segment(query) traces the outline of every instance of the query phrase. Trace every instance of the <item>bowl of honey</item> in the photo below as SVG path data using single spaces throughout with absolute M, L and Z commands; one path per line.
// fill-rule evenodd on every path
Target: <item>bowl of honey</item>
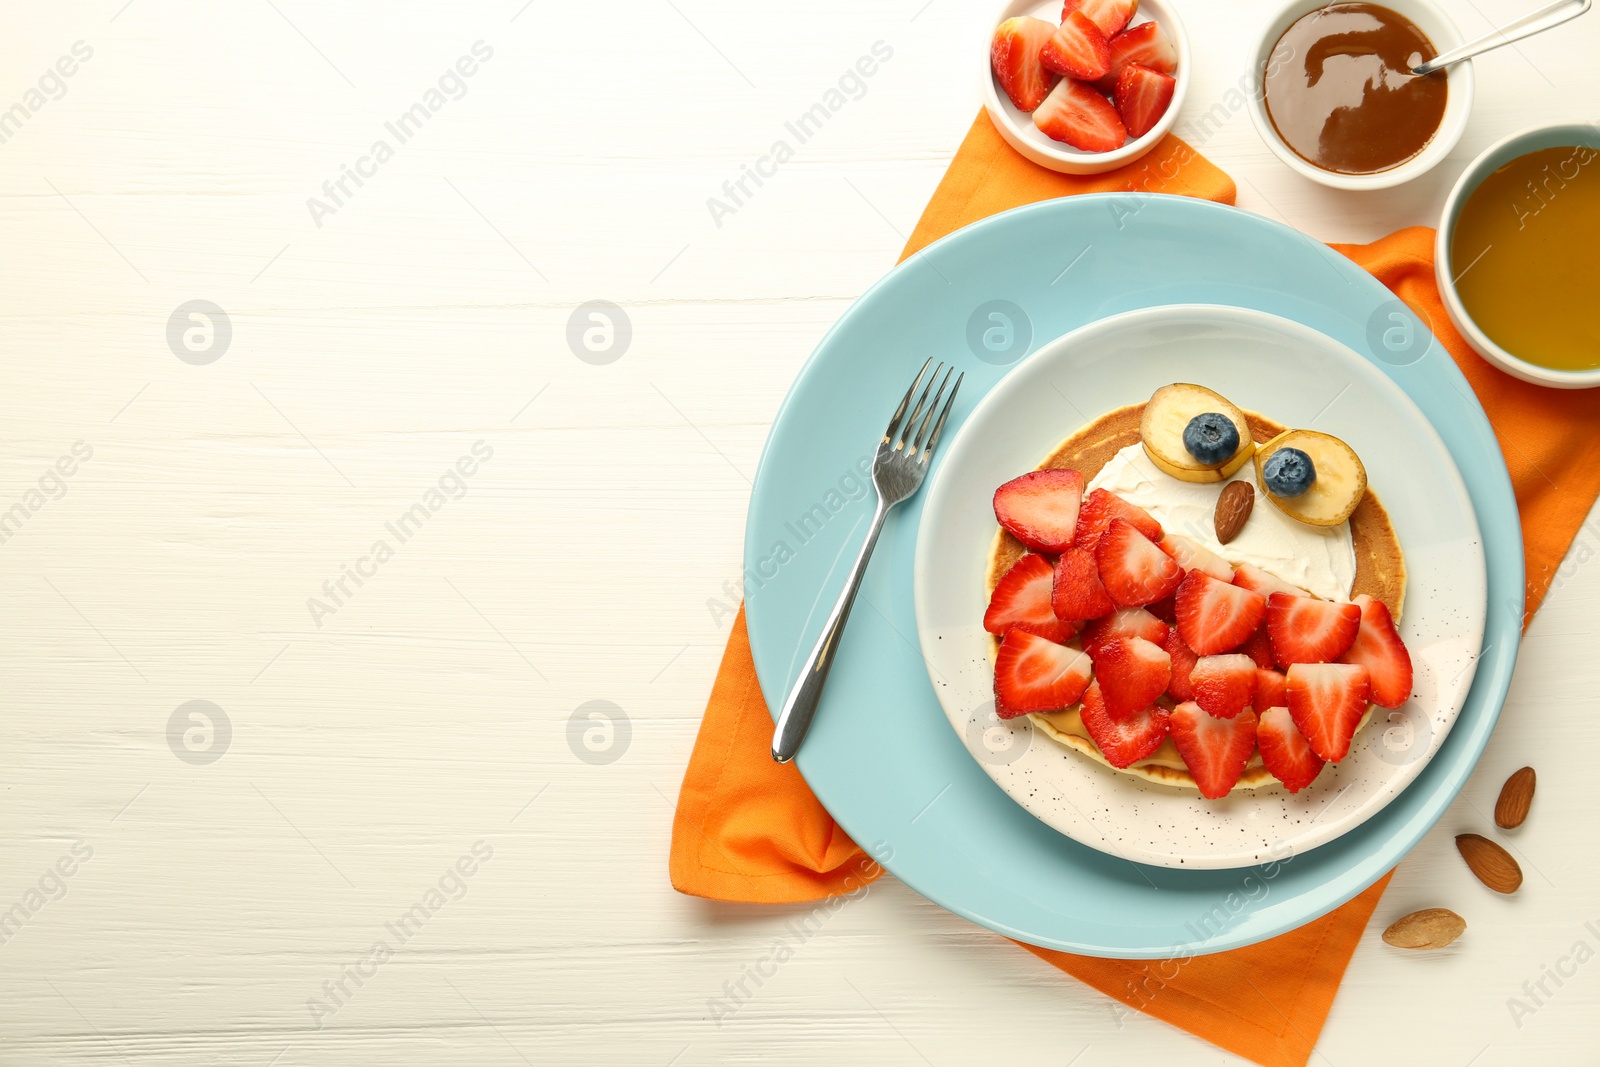
M 1448 196 L 1436 239 L 1434 271 L 1451 323 L 1483 357 L 1510 374 L 1527 381 L 1560 388 L 1600 387 L 1600 308 L 1594 301 L 1600 281 L 1600 128 L 1587 122 L 1543 126 L 1512 135 L 1489 147 L 1467 167 Z
M 1386 0 L 1382 3 L 1293 0 L 1268 22 L 1255 50 L 1249 110 L 1262 140 L 1288 166 L 1314 181 L 1337 188 L 1360 190 L 1392 187 L 1421 175 L 1442 160 L 1460 140 L 1472 106 L 1473 77 L 1470 59 L 1429 75 L 1412 75 L 1411 68 L 1463 43 L 1459 31 L 1447 14 L 1430 0 Z

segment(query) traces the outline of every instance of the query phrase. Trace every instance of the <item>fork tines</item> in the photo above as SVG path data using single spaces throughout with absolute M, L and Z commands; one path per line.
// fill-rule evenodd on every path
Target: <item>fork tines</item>
M 947 369 L 942 362 L 936 366 L 924 385 L 923 380 L 932 361 L 930 357 L 923 365 L 894 413 L 883 437 L 883 442 L 902 452 L 920 452 L 920 460 L 926 461 L 938 443 L 944 425 L 964 376 L 960 375 L 941 409 L 939 405 L 954 369 L 953 365 Z M 923 389 L 908 417 L 902 420 L 919 385 Z M 937 378 L 939 386 L 934 391 L 934 383 Z M 934 394 L 929 402 L 930 389 Z M 941 369 L 945 373 L 940 380 Z M 935 420 L 935 408 L 939 412 Z

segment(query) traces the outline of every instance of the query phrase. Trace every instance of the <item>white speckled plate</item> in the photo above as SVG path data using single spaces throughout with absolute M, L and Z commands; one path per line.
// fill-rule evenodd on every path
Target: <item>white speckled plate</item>
M 982 399 L 949 443 L 928 487 L 919 530 L 913 581 L 920 644 L 936 694 L 951 725 L 986 772 L 1016 802 L 1060 833 L 1109 854 L 1144 863 L 1198 869 L 1236 868 L 1279 860 L 1333 840 L 1377 813 L 1411 783 L 1442 743 L 1470 689 L 1487 618 L 1487 574 L 1478 524 L 1465 486 L 1444 443 L 1415 404 L 1382 371 L 1350 349 L 1307 326 L 1257 310 L 1213 305 L 1168 305 L 1127 312 L 1082 326 L 1030 355 Z M 1049 739 L 1025 718 L 1004 723 L 993 715 L 992 670 L 982 618 L 985 606 L 984 569 L 995 526 L 990 502 L 995 486 L 1038 464 L 1062 438 L 1107 410 L 1146 399 L 1160 384 L 1195 381 L 1285 425 L 1334 433 L 1355 447 L 1399 534 L 1409 575 L 1400 628 L 1415 665 L 1414 696 L 1397 712 L 1376 711 L 1345 759 L 1295 796 L 1275 784 L 1208 802 L 1193 791 L 1158 785 L 1111 770 Z

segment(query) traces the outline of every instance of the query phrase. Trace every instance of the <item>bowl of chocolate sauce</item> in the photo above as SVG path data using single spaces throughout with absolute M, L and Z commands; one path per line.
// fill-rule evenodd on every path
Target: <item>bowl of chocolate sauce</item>
M 1392 188 L 1425 172 L 1447 155 L 1463 134 L 1473 98 L 1470 59 L 1431 75 L 1412 75 L 1414 66 L 1462 43 L 1458 29 L 1445 13 L 1428 0 L 1387 0 L 1383 3 L 1298 1 L 1282 9 L 1268 24 L 1255 53 L 1254 86 L 1249 102 L 1252 118 L 1268 147 L 1289 166 L 1321 184 L 1348 189 Z

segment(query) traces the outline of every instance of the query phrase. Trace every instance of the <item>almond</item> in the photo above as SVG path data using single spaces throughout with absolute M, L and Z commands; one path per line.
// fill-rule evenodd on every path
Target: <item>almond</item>
M 1517 890 L 1522 883 L 1523 877 L 1520 867 L 1514 858 L 1500 845 L 1478 834 L 1459 834 L 1455 839 L 1458 850 L 1473 873 L 1485 886 L 1498 893 L 1509 894 Z
M 1389 945 L 1400 948 L 1424 950 L 1441 948 L 1453 942 L 1466 930 L 1465 920 L 1452 911 L 1442 908 L 1429 908 L 1406 915 L 1389 926 L 1382 935 L 1384 941 Z
M 1229 482 L 1218 497 L 1214 519 L 1214 525 L 1217 541 L 1225 546 L 1236 537 L 1252 512 L 1255 492 L 1253 485 L 1248 481 L 1241 480 Z
M 1494 820 L 1501 829 L 1514 829 L 1524 822 L 1529 812 L 1536 785 L 1536 775 L 1533 767 L 1523 767 L 1512 774 L 1503 785 L 1495 807 Z

